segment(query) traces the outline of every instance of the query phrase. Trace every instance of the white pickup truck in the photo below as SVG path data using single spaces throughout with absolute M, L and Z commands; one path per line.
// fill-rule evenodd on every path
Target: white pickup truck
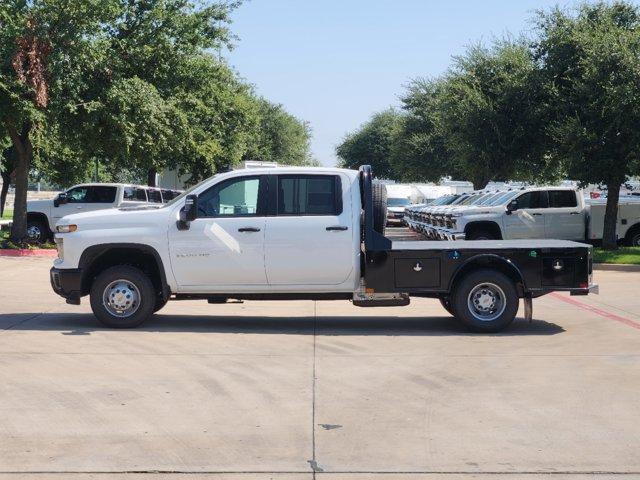
M 39 242 L 43 242 L 52 238 L 55 224 L 63 217 L 75 213 L 106 209 L 124 206 L 132 206 L 150 203 L 165 203 L 179 195 L 181 191 L 127 184 L 105 183 L 89 183 L 74 186 L 59 194 L 54 199 L 40 200 L 31 200 L 27 202 L 27 234 L 30 239 Z
M 557 290 L 584 296 L 596 288 L 592 281 L 592 254 L 590 245 L 564 241 L 461 242 L 391 241 L 383 235 L 386 216 L 386 192 L 383 185 L 373 184 L 370 166 L 364 166 L 358 171 L 329 168 L 292 168 L 236 170 L 211 177 L 165 205 L 95 211 L 62 217 L 56 226 L 56 242 L 59 254 L 50 273 L 53 290 L 72 304 L 79 304 L 82 296 L 89 295 L 93 314 L 107 326 L 121 328 L 137 326 L 165 305 L 168 300 L 201 299 L 220 304 L 230 299 L 271 300 L 275 299 L 350 300 L 357 306 L 407 306 L 411 296 L 439 298 L 445 308 L 471 329 L 485 332 L 502 330 L 514 320 L 521 297 L 525 301 L 525 317 L 531 317 L 532 298 Z
M 499 192 L 471 194 L 447 206 L 424 207 L 428 212 L 409 212 L 407 218 L 412 228 L 422 231 L 432 238 L 448 240 L 530 239 L 541 238 L 596 242 L 602 240 L 606 201 L 592 200 L 586 204 L 582 191 L 566 187 L 539 187 Z M 630 198 L 620 200 L 617 222 L 617 234 L 619 239 L 629 245 L 640 246 L 640 201 Z

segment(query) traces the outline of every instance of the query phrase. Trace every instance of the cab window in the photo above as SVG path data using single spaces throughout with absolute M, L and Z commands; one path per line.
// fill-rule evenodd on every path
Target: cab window
M 259 196 L 260 186 L 260 177 L 244 177 L 227 180 L 213 186 L 198 197 L 198 217 L 230 217 L 253 216 L 258 215 Z
M 552 190 L 548 192 L 549 198 L 549 208 L 566 208 L 577 207 L 577 200 L 575 192 L 570 190 Z
M 115 203 L 117 188 L 112 186 L 82 186 L 80 187 L 76 187 L 68 191 L 67 194 L 68 203 Z
M 144 188 L 136 187 L 125 187 L 124 189 L 123 196 L 124 200 L 135 201 L 142 201 L 147 202 L 147 197 L 146 192 Z
M 547 204 L 545 192 L 541 191 L 534 191 L 532 192 L 528 192 L 521 195 L 516 199 L 517 203 L 518 209 L 529 209 L 546 208 Z
M 335 175 L 280 175 L 278 179 L 278 205 L 277 214 L 282 216 L 293 215 L 297 216 L 312 215 L 339 215 L 342 211 L 340 177 Z

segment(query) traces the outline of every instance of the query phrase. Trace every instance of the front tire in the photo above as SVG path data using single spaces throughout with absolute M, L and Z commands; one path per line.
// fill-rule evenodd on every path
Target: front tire
M 500 272 L 488 269 L 482 269 L 470 273 L 464 276 L 455 287 L 451 298 L 451 302 L 456 318 L 462 322 L 466 327 L 474 331 L 487 333 L 498 332 L 506 328 L 514 319 L 518 310 L 519 300 L 513 280 Z
M 47 241 L 50 237 L 50 233 L 48 227 L 45 222 L 39 219 L 27 219 L 27 236 L 29 240 L 38 243 L 43 243 Z
M 153 314 L 156 303 L 157 295 L 150 278 L 143 272 L 137 268 L 125 265 L 118 265 L 107 269 L 100 273 L 93 283 L 90 294 L 91 307 L 95 316 L 101 323 L 110 328 L 132 328 L 140 325 Z

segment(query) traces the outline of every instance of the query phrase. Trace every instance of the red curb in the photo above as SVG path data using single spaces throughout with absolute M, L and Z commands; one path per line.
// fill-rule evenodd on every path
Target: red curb
M 0 256 L 15 257 L 57 257 L 57 250 L 53 249 L 0 249 Z

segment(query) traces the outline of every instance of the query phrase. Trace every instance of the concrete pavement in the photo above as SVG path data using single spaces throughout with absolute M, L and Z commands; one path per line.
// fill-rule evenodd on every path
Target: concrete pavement
M 579 297 L 550 296 L 534 301 L 534 322 L 517 321 L 508 331 L 497 335 L 468 335 L 431 299 L 414 299 L 407 308 L 360 309 L 345 302 L 250 302 L 212 306 L 203 301 L 173 302 L 138 330 L 116 331 L 101 328 L 91 314 L 86 298 L 80 307 L 70 306 L 50 291 L 47 274 L 51 259 L 0 258 L 0 479 L 116 478 L 289 479 L 432 479 L 547 478 L 640 478 L 640 294 L 640 273 L 597 272 L 601 296 Z

